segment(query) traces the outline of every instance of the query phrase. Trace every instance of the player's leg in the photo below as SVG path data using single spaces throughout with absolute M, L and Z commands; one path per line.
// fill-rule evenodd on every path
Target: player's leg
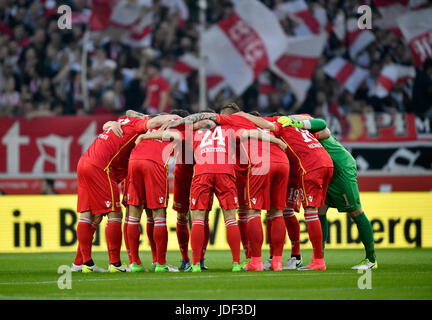
M 153 238 L 155 242 L 156 247 L 157 259 L 157 264 L 154 272 L 165 272 L 169 271 L 166 262 L 166 257 L 168 237 L 168 233 L 166 223 L 166 208 L 158 208 L 156 209 L 152 209 L 153 214 L 154 224 Z
M 249 271 L 263 271 L 262 254 L 263 235 L 263 231 L 261 217 L 261 210 L 255 209 L 248 209 L 247 212 L 248 221 L 247 228 L 248 240 L 249 242 L 250 260 L 243 269 Z
M 146 232 L 150 247 L 152 255 L 152 269 L 154 270 L 156 266 L 157 258 L 156 244 L 154 240 L 154 220 L 153 216 L 152 211 L 151 209 L 145 209 L 146 215 Z
M 180 251 L 182 256 L 182 263 L 179 269 L 182 270 L 187 269 L 190 265 L 190 259 L 188 253 L 189 237 L 189 229 L 188 225 L 189 219 L 189 212 L 177 212 L 176 233 Z
M 204 263 L 205 258 L 205 254 L 207 250 L 208 245 L 210 236 L 209 219 L 209 210 L 207 210 L 205 214 L 204 223 L 204 240 L 202 249 L 201 254 L 200 263 L 202 271 L 203 270 L 208 270 L 208 266 L 207 268 Z
M 232 271 L 234 272 L 241 271 L 240 258 L 240 232 L 236 218 L 236 214 L 238 206 L 238 200 L 236 182 L 234 176 L 229 174 L 214 174 L 214 186 L 215 194 L 222 208 L 225 221 L 227 242 L 231 250 L 233 260 Z
M 284 219 L 283 220 L 282 210 L 277 209 L 272 207 L 269 212 L 270 216 L 271 224 L 271 231 L 270 229 L 271 237 L 271 241 L 273 249 L 272 260 L 272 270 L 277 271 L 282 271 L 282 256 L 285 239 L 286 235 Z
M 374 244 L 374 237 L 373 230 L 371 224 L 369 220 L 361 208 L 356 210 L 348 213 L 351 218 L 353 219 L 357 226 L 360 238 L 364 246 L 366 253 L 366 258 L 361 262 L 357 265 L 352 268 L 355 269 L 378 269 L 378 264 L 376 258 Z
M 291 256 L 287 260 L 282 270 L 294 270 L 302 266 L 302 259 L 300 251 L 300 225 L 295 213 L 300 211 L 301 203 L 299 196 L 298 180 L 298 176 L 295 170 L 291 170 L 289 180 L 287 191 L 287 197 L 286 206 L 283 212 L 284 220 L 287 231 L 291 244 Z
M 238 210 L 238 224 L 240 232 L 241 237 L 241 241 L 243 248 L 246 260 L 247 262 L 250 258 L 249 241 L 248 242 L 247 231 L 247 212 L 244 206 L 240 206 Z
M 304 211 L 304 215 L 307 226 L 309 238 L 313 248 L 313 256 L 310 264 L 304 267 L 299 268 L 299 270 L 325 270 L 326 268 L 324 259 L 322 241 L 323 243 L 323 237 L 320 220 L 318 214 L 318 208 L 324 205 L 328 186 L 333 174 L 333 168 L 329 168 L 323 167 L 308 173 L 301 177 L 302 181 L 301 185 L 303 186 L 300 192 L 302 202 L 305 209 Z
M 267 212 L 266 215 L 265 219 L 266 235 L 266 240 L 269 245 L 269 258 L 263 263 L 264 270 L 271 270 L 273 253 L 273 247 L 271 239 L 271 221 L 269 212 Z
M 143 205 L 137 206 L 133 205 L 129 205 L 129 221 L 127 225 L 127 235 L 131 258 L 131 272 L 141 272 L 145 271 L 139 256 L 140 231 L 140 222 L 142 214 L 143 209 Z
M 84 264 L 91 268 L 94 264 L 91 254 L 92 245 L 94 232 L 93 223 L 93 216 L 90 211 L 85 211 L 80 213 L 79 223 L 78 221 L 77 229 L 78 249 L 80 250 L 79 254 L 77 253 L 76 261 L 75 265 L 82 265 Z
M 324 251 L 325 248 L 325 243 L 327 242 L 329 231 L 328 226 L 327 213 L 329 206 L 327 205 L 323 205 L 325 206 L 321 206 L 318 210 L 319 220 L 320 220 L 323 238 L 323 240 L 322 245 Z
M 108 248 L 109 262 L 109 272 L 127 272 L 126 268 L 121 264 L 121 260 L 120 256 L 122 240 L 122 211 L 113 211 L 108 213 L 107 217 L 108 217 L 107 225 L 105 231 L 106 239 Z
M 191 237 L 192 261 L 192 265 L 184 271 L 186 272 L 201 272 L 201 267 L 200 263 L 202 250 L 204 242 L 204 223 L 206 210 L 192 210 L 192 225 L 190 239 Z
M 222 208 L 224 216 L 225 223 L 226 229 L 226 233 L 227 241 L 231 251 L 233 264 L 232 271 L 236 272 L 241 271 L 240 258 L 240 233 L 236 219 L 236 209 L 226 209 Z

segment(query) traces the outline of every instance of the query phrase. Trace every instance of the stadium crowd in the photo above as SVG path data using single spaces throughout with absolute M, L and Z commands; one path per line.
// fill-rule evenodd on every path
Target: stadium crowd
M 88 106 L 84 104 L 81 86 L 81 71 L 82 41 L 86 24 L 74 25 L 71 30 L 60 30 L 57 25 L 58 16 L 55 11 L 60 1 L 49 0 L 5 0 L 0 2 L 0 116 L 21 116 L 25 117 L 79 114 L 120 114 L 129 108 L 154 114 L 154 104 L 163 103 L 166 112 L 172 109 L 183 109 L 193 112 L 198 111 L 198 75 L 196 71 L 184 80 L 173 82 L 163 77 L 163 68 L 172 66 L 178 57 L 185 53 L 198 53 L 198 0 L 184 0 L 188 13 L 187 21 L 181 21 L 176 1 L 154 0 L 151 46 L 144 48 L 134 48 L 115 41 L 95 43 L 90 46 L 87 70 L 87 83 L 89 95 Z M 263 115 L 278 111 L 286 113 L 307 113 L 317 116 L 324 116 L 330 113 L 343 117 L 346 113 L 381 112 L 414 112 L 421 115 L 431 114 L 432 98 L 432 62 L 428 59 L 421 69 L 416 69 L 416 77 L 405 83 L 395 85 L 388 96 L 382 99 L 372 97 L 370 93 L 384 65 L 389 62 L 412 66 L 414 62 L 409 48 L 404 40 L 392 33 L 374 26 L 372 30 L 376 39 L 353 59 L 349 57 L 344 43 L 331 33 L 316 69 L 305 101 L 299 104 L 288 84 L 269 71 L 264 74 L 274 89 L 269 92 L 260 92 L 260 77 L 238 98 L 228 88 L 224 88 L 209 104 L 216 109 L 234 100 L 248 110 L 259 110 Z M 335 80 L 328 77 L 322 67 L 332 58 L 340 55 L 371 71 L 354 95 L 347 91 Z M 348 16 L 357 16 L 358 1 L 318 0 L 307 2 L 312 10 L 322 10 L 330 24 L 341 10 Z M 229 1 L 208 0 L 207 21 L 210 25 L 232 14 L 234 5 Z M 89 13 L 92 1 L 82 0 L 61 1 L 69 5 L 74 13 Z M 281 21 L 284 31 L 289 35 L 293 35 L 297 22 L 286 16 Z M 284 0 L 262 0 L 265 4 L 277 14 L 278 6 Z M 372 1 L 363 1 L 372 7 L 374 20 L 379 14 Z M 158 86 L 157 96 L 148 89 L 155 82 Z

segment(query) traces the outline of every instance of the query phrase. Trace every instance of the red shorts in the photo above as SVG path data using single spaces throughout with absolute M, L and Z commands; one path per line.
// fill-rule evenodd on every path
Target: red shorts
M 234 209 L 238 207 L 238 200 L 237 196 L 235 178 L 233 175 L 220 173 L 218 174 L 208 173 L 210 174 L 201 174 L 193 177 L 190 194 L 190 210 L 211 210 L 213 202 L 213 194 L 215 194 L 219 202 L 220 206 L 224 209 Z
M 77 210 L 78 212 L 91 211 L 92 214 L 102 214 L 114 211 L 121 211 L 120 198 L 118 183 L 113 173 L 109 171 L 105 171 L 81 158 L 78 163 L 77 170 L 77 185 L 78 193 Z
M 128 204 L 131 205 L 138 206 L 142 205 L 147 209 L 155 209 L 167 207 L 168 199 L 168 169 L 162 165 L 150 160 L 129 160 L 129 164 L 128 171 L 129 175 L 128 198 Z
M 247 189 L 247 200 L 249 209 L 264 210 L 270 210 L 271 207 L 280 210 L 284 210 L 286 205 L 287 185 L 288 187 L 290 167 L 289 163 L 275 162 L 271 162 L 269 167 L 261 167 L 262 173 L 269 172 L 266 174 L 260 174 L 260 167 L 255 167 L 250 171 Z
M 299 196 L 300 192 L 300 186 L 299 179 L 300 175 L 298 171 L 292 170 L 291 169 L 290 173 L 288 186 L 287 191 L 287 197 L 286 206 L 292 208 L 297 212 L 299 212 L 301 207 L 301 201 Z
M 328 186 L 330 182 L 333 175 L 333 167 L 322 167 L 306 173 L 300 176 L 300 196 L 302 204 L 304 208 L 309 207 L 314 207 L 318 208 L 324 205 Z
M 189 211 L 189 205 L 190 191 L 193 175 L 193 168 L 187 168 L 188 165 L 176 165 L 174 172 L 174 194 L 173 209 L 179 212 L 184 213 Z

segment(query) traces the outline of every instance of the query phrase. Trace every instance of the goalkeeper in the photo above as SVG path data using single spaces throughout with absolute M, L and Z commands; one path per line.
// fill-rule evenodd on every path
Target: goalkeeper
M 378 266 L 375 255 L 373 229 L 361 206 L 357 178 L 357 168 L 355 159 L 352 156 L 335 137 L 331 136 L 328 129 L 315 133 L 315 135 L 333 160 L 334 170 L 332 179 L 328 187 L 325 204 L 324 206 L 319 208 L 319 215 L 323 236 L 323 248 L 328 237 L 328 223 L 326 214 L 329 207 L 337 208 L 338 212 L 347 212 L 349 216 L 353 219 L 358 229 L 359 235 L 366 252 L 366 257 L 357 265 L 352 267 L 352 269 L 376 269 Z M 314 119 L 308 115 L 294 115 L 290 117 L 281 117 L 278 121 L 284 126 L 303 127 L 308 130 L 308 120 L 320 120 Z

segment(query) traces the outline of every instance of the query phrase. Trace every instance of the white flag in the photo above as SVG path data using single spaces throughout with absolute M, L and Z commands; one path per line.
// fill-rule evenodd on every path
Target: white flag
M 204 33 L 202 45 L 209 62 L 213 69 L 223 76 L 225 80 L 235 93 L 239 95 L 252 83 L 254 79 L 281 55 L 285 49 L 285 35 L 278 21 L 273 13 L 263 4 L 255 0 L 239 0 L 235 6 L 235 12 L 229 17 L 220 21 L 215 25 L 210 28 Z
M 369 72 L 359 67 L 355 66 L 346 60 L 340 57 L 336 57 L 329 62 L 322 70 L 329 76 L 335 79 L 344 86 L 344 88 L 353 94 L 357 91 L 357 89 L 362 82 L 367 76 Z

